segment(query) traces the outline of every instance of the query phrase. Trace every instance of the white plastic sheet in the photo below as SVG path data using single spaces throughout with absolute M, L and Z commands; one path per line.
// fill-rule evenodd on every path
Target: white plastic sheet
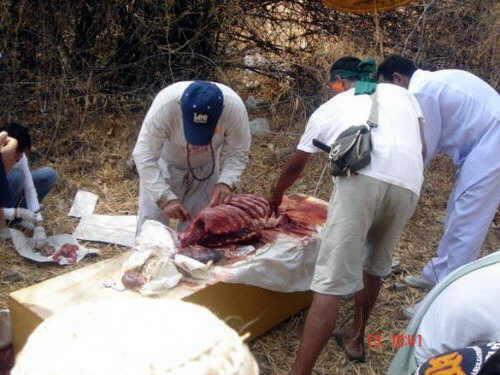
M 259 249 L 256 253 L 230 265 L 222 266 L 215 266 L 212 271 L 212 277 L 225 282 L 246 284 L 280 292 L 293 292 L 309 290 L 313 275 L 314 267 L 320 244 L 319 234 L 315 234 L 311 237 L 299 238 L 280 233 L 275 241 Z
M 182 278 L 182 274 L 178 271 L 173 258 L 176 248 L 174 232 L 162 224 L 156 221 L 148 220 L 143 224 L 140 235 L 137 239 L 137 243 L 132 254 L 123 265 L 119 280 L 115 283 L 124 287 L 121 281 L 121 277 L 126 271 L 135 270 L 139 271 L 147 282 L 139 288 L 138 293 L 145 295 L 158 295 L 177 285 Z
M 123 266 L 121 275 L 132 269 L 139 270 L 148 282 L 138 292 L 144 294 L 159 294 L 166 291 L 176 285 L 182 277 L 188 280 L 201 280 L 207 283 L 212 283 L 220 281 L 252 285 L 275 291 L 286 292 L 304 291 L 309 290 L 319 245 L 319 232 L 314 233 L 311 237 L 299 238 L 279 233 L 276 240 L 258 249 L 255 253 L 243 256 L 241 260 L 231 264 L 221 266 L 201 263 L 181 254 L 177 254 L 176 233 L 159 222 L 153 221 L 148 221 L 144 224 L 133 253 Z M 247 254 L 251 247 L 243 246 L 234 251 L 242 255 Z
M 211 266 L 212 265 L 211 261 L 206 264 L 200 262 L 194 259 L 184 255 L 180 254 L 176 254 L 174 258 L 175 265 L 181 270 L 183 271 L 192 278 L 198 280 L 208 280 L 212 279 Z

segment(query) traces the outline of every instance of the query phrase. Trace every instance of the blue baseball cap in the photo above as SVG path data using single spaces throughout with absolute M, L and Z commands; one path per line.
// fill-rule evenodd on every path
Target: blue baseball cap
M 219 119 L 223 110 L 223 94 L 219 87 L 211 82 L 203 81 L 195 81 L 187 87 L 182 96 L 181 101 L 181 108 L 182 112 L 184 133 L 187 143 L 194 145 L 200 146 L 209 144 L 214 134 Z

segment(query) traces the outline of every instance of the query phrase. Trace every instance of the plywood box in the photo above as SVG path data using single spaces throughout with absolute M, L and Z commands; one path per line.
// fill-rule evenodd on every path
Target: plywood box
M 32 331 L 45 319 L 59 310 L 72 305 L 103 299 L 119 298 L 147 298 L 128 290 L 120 292 L 104 286 L 105 282 L 116 278 L 120 271 L 123 261 L 129 256 L 129 252 L 114 258 L 96 263 L 15 292 L 9 295 L 9 305 L 12 319 L 14 347 L 16 354 L 21 350 Z M 213 285 L 194 287 L 183 282 L 161 298 L 179 299 L 205 306 L 242 334 L 248 332 L 253 339 L 311 304 L 312 296 L 310 292 L 290 293 L 279 293 L 248 285 L 218 282 Z

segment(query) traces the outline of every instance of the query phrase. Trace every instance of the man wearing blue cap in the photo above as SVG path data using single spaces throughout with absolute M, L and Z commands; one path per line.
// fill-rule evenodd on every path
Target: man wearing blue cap
M 205 206 L 220 204 L 227 200 L 239 179 L 247 164 L 251 138 L 247 111 L 241 98 L 230 88 L 222 84 L 203 81 L 183 81 L 171 85 L 162 90 L 154 100 L 144 120 L 133 154 L 140 178 L 138 234 L 144 221 L 151 219 L 167 224 L 169 217 L 180 220 L 178 230 L 183 230 L 190 219 Z

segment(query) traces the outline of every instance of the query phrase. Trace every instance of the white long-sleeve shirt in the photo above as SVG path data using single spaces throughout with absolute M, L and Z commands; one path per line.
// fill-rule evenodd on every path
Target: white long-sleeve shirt
M 23 155 L 19 162 L 13 168 L 18 168 L 22 171 L 24 179 L 23 187 L 24 193 L 24 197 L 26 204 L 27 209 L 36 213 L 40 211 L 40 206 L 36 189 L 33 180 L 26 155 Z
M 461 165 L 469 153 L 479 144 L 483 147 L 497 148 L 497 146 L 487 142 L 483 142 L 483 137 L 500 136 L 500 95 L 484 81 L 472 74 L 461 70 L 442 70 L 433 72 L 418 70 L 412 75 L 408 90 L 414 94 L 420 105 L 426 122 L 424 129 L 424 137 L 426 141 L 427 149 L 426 163 L 432 159 L 439 150 L 451 157 L 456 165 Z M 498 154 L 498 148 L 490 152 Z M 500 163 L 500 158 L 496 158 L 496 163 Z M 495 163 L 493 159 L 488 163 Z
M 181 168 L 187 168 L 186 140 L 184 135 L 180 102 L 183 92 L 192 82 L 182 81 L 171 85 L 162 90 L 155 98 L 143 122 L 133 154 L 142 185 L 151 195 L 154 201 L 179 199 L 166 182 L 168 175 L 167 165 L 174 165 Z M 224 183 L 232 187 L 237 183 L 248 162 L 251 138 L 247 111 L 241 98 L 230 88 L 219 83 L 215 83 L 221 90 L 224 96 L 224 108 L 220 118 L 212 141 L 216 161 L 220 171 L 217 183 Z M 191 166 L 195 168 L 211 162 L 210 148 L 206 146 L 190 152 Z

